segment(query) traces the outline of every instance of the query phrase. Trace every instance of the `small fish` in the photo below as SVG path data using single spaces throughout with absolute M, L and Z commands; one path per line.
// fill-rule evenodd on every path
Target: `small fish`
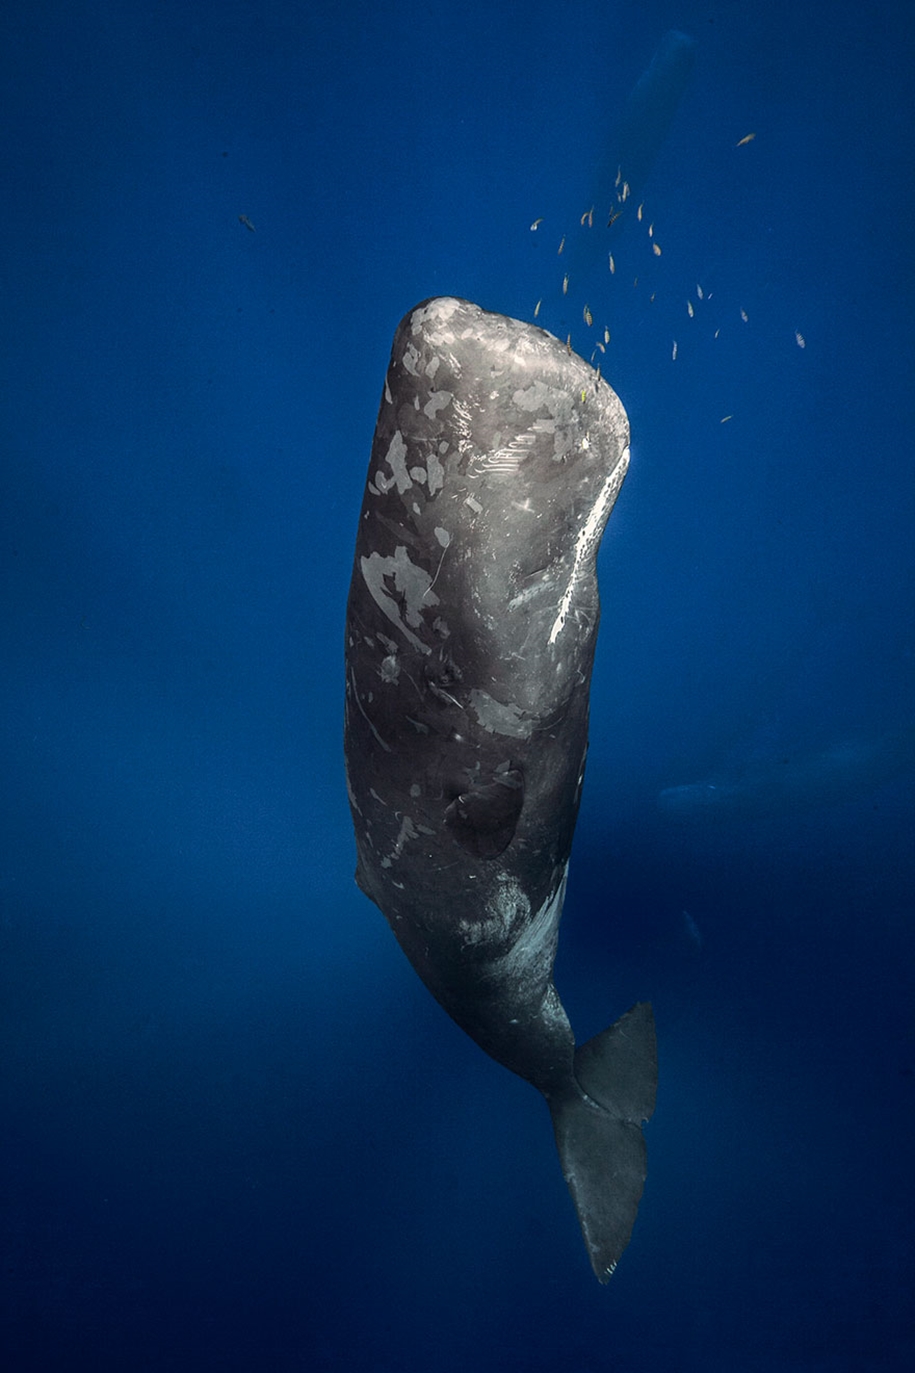
M 653 303 L 654 302 L 656 293 L 654 292 L 653 291 L 649 297 L 649 303 Z
M 609 345 L 610 339 L 610 333 L 609 328 L 605 326 L 604 331 L 604 343 Z
M 640 203 L 637 209 L 637 219 L 640 223 L 642 221 L 643 209 L 643 203 Z
M 729 421 L 733 418 L 733 414 L 729 414 L 721 418 L 720 422 L 721 424 L 725 423 Z
M 565 241 L 565 235 L 563 235 L 556 254 L 561 255 L 564 249 Z
M 584 213 L 581 217 L 580 223 L 583 228 L 587 221 L 589 227 L 593 227 L 593 217 L 594 207 L 592 206 L 590 210 Z
M 735 146 L 738 147 L 743 146 L 754 140 L 756 136 L 755 131 L 746 135 L 739 140 Z
M 702 287 L 697 282 L 696 290 L 697 296 L 700 301 L 704 299 L 704 293 Z
M 600 381 L 601 373 L 601 368 L 599 363 L 596 369 L 595 384 Z
M 606 354 L 606 348 L 604 343 L 597 341 L 595 348 L 595 352 L 599 350 L 602 354 Z
M 584 321 L 588 327 L 591 327 L 593 323 L 593 317 L 588 305 L 586 303 L 583 309 L 583 317 Z
M 542 302 L 542 298 L 538 300 L 535 306 L 533 314 L 534 314 L 534 318 L 538 318 Z
M 568 354 L 571 355 L 572 351 L 571 346 L 571 334 L 569 333 L 566 340 L 566 349 Z
M 716 328 L 716 329 L 713 336 L 716 340 L 719 336 L 720 332 L 720 328 Z
M 740 314 L 741 318 L 743 322 L 748 322 L 748 315 L 746 311 L 741 307 Z
M 648 228 L 648 236 L 653 239 L 653 229 L 654 227 L 652 222 Z
M 662 256 L 662 251 L 660 247 L 657 242 L 653 242 L 652 246 L 653 252 L 656 256 Z
M 672 344 L 672 360 L 677 360 L 678 345 L 675 339 Z
M 624 180 L 620 196 L 621 201 L 625 201 L 629 197 L 630 191 L 629 183 Z
M 530 226 L 530 231 L 536 231 L 541 223 L 543 222 L 543 217 L 538 217 L 540 218 L 535 219 Z
M 570 275 L 566 274 L 563 279 L 562 287 L 562 291 L 564 295 L 568 293 L 569 277 Z
M 615 263 L 614 258 L 612 253 L 610 252 L 608 262 L 609 270 L 611 274 L 615 274 Z
M 615 187 L 619 187 L 622 177 L 621 167 L 618 166 L 618 168 L 614 185 Z
M 621 210 L 610 209 L 607 225 L 608 228 L 619 218 L 622 212 Z
M 694 318 L 694 308 L 691 301 L 687 301 L 687 311 L 690 318 Z
M 803 335 L 799 331 L 795 331 L 795 336 L 798 347 L 802 348 L 802 349 L 806 347 L 806 341 Z
M 251 232 L 256 232 L 255 227 L 246 214 L 239 214 L 238 218 L 239 222 Z

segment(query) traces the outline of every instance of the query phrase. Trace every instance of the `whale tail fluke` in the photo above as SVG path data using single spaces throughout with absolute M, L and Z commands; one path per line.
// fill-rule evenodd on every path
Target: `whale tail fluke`
M 573 1063 L 577 1088 L 549 1099 L 554 1130 L 564 1175 L 574 1201 L 594 1272 L 601 1282 L 606 1284 L 630 1238 L 646 1176 L 647 1150 L 641 1126 L 654 1112 L 657 1082 L 657 1058 L 654 1020 L 650 1003 L 639 1003 L 626 1012 L 616 1023 L 577 1049 Z

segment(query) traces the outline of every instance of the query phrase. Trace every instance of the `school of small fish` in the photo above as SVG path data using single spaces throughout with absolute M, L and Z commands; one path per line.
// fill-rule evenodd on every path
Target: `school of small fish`
M 630 200 L 631 188 L 622 167 L 618 167 L 614 184 L 615 202 L 608 211 L 607 224 L 608 229 L 626 213 L 631 214 Z M 698 320 L 703 307 L 712 299 L 713 293 L 696 282 L 695 293 L 686 299 L 686 315 L 691 320 Z M 606 353 L 611 337 L 609 326 L 603 325 L 603 342 L 597 340 L 591 353 L 591 364 L 600 375 L 600 362 L 595 360 Z M 645 230 L 653 259 L 662 258 L 662 248 L 655 235 L 655 222 L 649 219 Z M 580 228 L 586 232 L 593 229 L 597 207 L 593 204 L 580 215 Z M 582 309 L 582 319 L 588 330 L 594 326 L 594 316 L 590 305 L 586 303 Z M 618 263 L 613 251 L 607 253 L 608 276 L 616 276 Z M 749 132 L 731 146 L 742 149 L 756 139 L 756 132 Z M 640 201 L 635 211 L 635 221 L 641 225 L 646 220 L 645 203 Z M 562 296 L 568 296 L 570 288 L 570 272 L 564 272 L 561 284 Z M 797 347 L 805 350 L 807 341 L 802 333 L 795 329 L 794 336 Z M 678 341 L 674 339 L 671 343 L 671 361 L 677 361 L 679 349 Z M 537 231 L 544 222 L 544 216 L 534 218 L 530 226 L 531 231 Z M 749 314 L 745 307 L 739 306 L 739 318 L 745 324 L 749 323 Z M 562 255 L 566 249 L 567 235 L 563 234 L 560 239 L 557 254 Z M 541 297 L 534 307 L 534 318 L 539 317 L 543 301 Z M 712 337 L 717 340 L 722 330 L 720 323 L 714 330 Z M 648 296 L 648 303 L 654 303 L 657 292 L 655 288 Z M 732 413 L 721 417 L 720 423 L 725 424 L 733 418 Z M 566 338 L 566 349 L 571 352 L 571 333 Z M 638 288 L 639 278 L 637 274 L 633 279 L 633 286 Z M 245 217 L 239 216 L 243 223 L 253 229 Z

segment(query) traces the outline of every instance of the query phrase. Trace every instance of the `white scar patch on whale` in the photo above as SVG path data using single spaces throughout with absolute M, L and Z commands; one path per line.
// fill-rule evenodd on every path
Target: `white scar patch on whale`
M 393 556 L 384 556 L 376 552 L 360 559 L 362 576 L 373 599 L 388 619 L 395 625 L 414 648 L 427 655 L 431 650 L 412 630 L 423 626 L 422 609 L 439 604 L 439 598 L 431 589 L 432 579 L 427 571 L 410 562 L 405 545 L 398 545 Z M 386 577 L 393 580 L 395 590 L 403 602 L 407 623 L 405 624 L 400 611 L 401 602 L 390 595 L 385 586 Z
M 505 704 L 497 701 L 483 690 L 474 688 L 470 692 L 470 704 L 481 726 L 489 732 L 509 737 L 524 739 L 529 738 L 533 730 L 535 721 L 526 717 L 520 708 L 512 704 Z
M 406 466 L 407 448 L 400 431 L 396 431 L 392 438 L 384 459 L 391 468 L 392 476 L 389 477 L 379 469 L 374 473 L 374 480 L 379 493 L 386 494 L 394 484 L 402 495 L 411 486 L 411 479 Z

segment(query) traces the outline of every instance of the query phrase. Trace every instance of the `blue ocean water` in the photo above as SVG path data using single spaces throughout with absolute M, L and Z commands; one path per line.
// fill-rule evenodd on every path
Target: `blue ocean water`
M 351 1370 L 355 1373 L 769 1373 L 896 1373 L 915 1359 L 913 1269 L 913 557 L 913 12 L 901 3 L 402 3 L 7 2 L 0 20 L 4 311 L 0 461 L 3 580 L 3 840 L 0 892 L 0 1358 L 8 1370 Z M 447 293 L 542 324 L 599 365 L 630 413 L 633 463 L 601 548 L 602 625 L 592 695 L 591 752 L 560 943 L 556 982 L 581 1040 L 643 998 L 655 1006 L 661 1067 L 645 1194 L 631 1244 L 606 1289 L 591 1276 L 541 1100 L 454 1027 L 410 970 L 381 916 L 358 891 L 341 756 L 343 616 L 358 512 L 392 333 L 412 304 Z M 640 128 L 651 152 L 619 222 L 605 229 L 632 94 L 671 29 L 695 43 L 682 89 L 648 104 Z

